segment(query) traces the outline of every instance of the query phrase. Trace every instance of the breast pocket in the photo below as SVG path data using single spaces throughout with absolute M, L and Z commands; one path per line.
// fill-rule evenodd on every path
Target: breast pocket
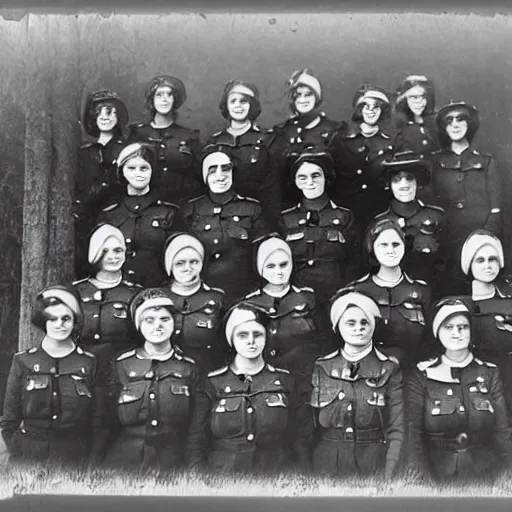
M 484 413 L 493 414 L 494 412 L 494 408 L 490 400 L 483 398 L 473 398 L 471 399 L 472 407 L 477 411 L 479 411 Z
M 400 305 L 397 308 L 403 318 L 408 321 L 425 326 L 425 319 L 422 305 L 417 303 L 409 302 L 405 302 Z
M 287 394 L 283 392 L 274 392 L 265 394 L 258 398 L 255 404 L 257 417 L 256 420 L 257 433 L 261 435 L 279 433 L 286 429 L 289 418 L 289 403 Z
M 33 374 L 26 377 L 24 392 L 24 411 L 23 416 L 28 419 L 46 419 L 50 414 L 50 402 L 51 398 L 50 379 L 50 375 L 43 375 Z
M 190 408 L 190 388 L 185 379 L 173 378 L 162 380 L 159 389 L 159 404 L 161 419 L 165 422 L 187 421 L 189 416 Z
M 235 437 L 241 435 L 245 432 L 245 416 L 244 397 L 226 397 L 217 399 L 214 403 L 212 411 L 211 428 L 213 436 L 217 438 L 224 438 Z
M 144 401 L 146 390 L 148 384 L 145 382 L 135 382 L 124 386 L 118 398 L 118 415 L 120 422 L 124 425 L 136 425 L 144 422 L 147 417 L 147 412 L 144 406 Z

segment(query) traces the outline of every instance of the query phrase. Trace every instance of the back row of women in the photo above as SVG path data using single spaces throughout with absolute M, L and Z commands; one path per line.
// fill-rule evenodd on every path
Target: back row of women
M 322 96 L 319 81 L 306 70 L 295 73 L 289 85 L 294 118 L 267 133 L 258 132 L 253 122 L 260 110 L 256 88 L 239 82 L 228 82 L 219 105 L 231 126 L 213 136 L 201 154 L 197 137 L 175 123 L 175 112 L 186 98 L 182 82 L 170 76 L 152 80 L 146 98 L 153 122 L 131 126 L 128 143 L 115 131 L 127 121 L 127 109 L 115 94 L 101 90 L 89 98 L 83 125 L 98 141 L 82 147 L 75 206 L 78 280 L 73 289 L 53 287 L 39 295 L 35 321 L 47 331 L 41 347 L 15 356 L 7 390 L 2 429 L 13 454 L 66 455 L 70 441 L 87 452 L 92 442 L 94 458 L 110 465 L 174 467 L 183 462 L 185 442 L 189 467 L 270 471 L 292 466 L 326 472 L 384 470 L 392 476 L 399 461 L 418 460 L 432 451 L 427 471 L 453 475 L 482 471 L 481 456 L 493 466 L 493 457 L 508 461 L 509 430 L 507 412 L 512 410 L 508 344 L 511 336 L 511 289 L 499 276 L 505 262 L 500 240 L 484 227 L 499 232 L 499 179 L 492 159 L 469 148 L 478 123 L 476 108 L 460 102 L 441 108 L 432 124 L 433 88 L 424 77 L 407 77 L 396 99 L 395 112 L 402 108 L 411 115 L 392 139 L 378 127 L 391 108 L 387 94 L 377 86 L 363 86 L 355 96 L 353 126 L 329 121 L 317 111 Z M 442 299 L 431 313 L 431 298 L 465 293 L 466 298 Z M 415 197 L 420 185 L 425 196 L 444 207 L 426 205 Z M 446 354 L 427 362 L 423 359 L 438 353 L 440 340 Z M 402 372 L 411 392 L 402 397 Z M 430 154 L 431 148 L 439 139 L 445 149 Z M 504 393 L 497 368 L 490 361 L 496 362 L 506 383 Z M 471 339 L 475 345 L 476 359 L 468 348 Z M 201 187 L 206 193 L 189 200 Z M 80 337 L 73 341 L 73 325 Z

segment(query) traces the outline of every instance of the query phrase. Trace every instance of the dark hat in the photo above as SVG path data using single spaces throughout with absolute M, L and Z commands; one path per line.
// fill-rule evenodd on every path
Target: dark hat
M 229 113 L 227 107 L 228 96 L 232 93 L 237 93 L 244 94 L 249 100 L 250 103 L 249 118 L 252 122 L 258 117 L 261 112 L 261 105 L 259 99 L 259 92 L 256 86 L 242 81 L 229 80 L 225 85 L 219 103 L 219 108 L 224 118 L 229 119 Z
M 373 254 L 373 245 L 375 241 L 382 232 L 388 229 L 391 229 L 397 232 L 402 241 L 405 243 L 405 236 L 403 231 L 396 221 L 392 219 L 388 218 L 383 218 L 371 222 L 366 231 L 364 242 L 365 247 L 369 255 Z
M 386 90 L 378 86 L 371 84 L 364 84 L 357 90 L 354 96 L 352 104 L 354 108 L 360 103 L 370 98 L 378 100 L 389 105 L 390 103 L 389 96 Z
M 450 111 L 461 110 L 465 112 L 470 120 L 470 124 L 476 124 L 477 127 L 479 123 L 479 115 L 477 107 L 473 105 L 460 101 L 462 102 L 452 102 L 441 107 L 438 111 L 436 115 L 436 122 L 438 126 L 442 126 L 444 119 Z
M 168 75 L 160 75 L 153 78 L 148 84 L 145 95 L 145 106 L 150 112 L 154 111 L 153 99 L 156 91 L 159 87 L 167 86 L 170 87 L 174 98 L 173 110 L 175 111 L 179 109 L 186 99 L 186 89 L 183 81 L 175 77 Z
M 406 100 L 409 95 L 415 94 L 418 87 L 423 88 L 427 99 L 426 114 L 430 114 L 433 110 L 435 106 L 435 90 L 432 81 L 422 75 L 411 75 L 405 78 L 396 92 L 396 105 L 397 105 Z
M 411 151 L 400 153 L 396 153 L 391 161 L 386 161 L 383 163 L 385 170 L 385 175 L 387 183 L 390 183 L 393 176 L 403 171 L 412 174 L 415 178 L 418 184 L 422 186 L 428 185 L 431 179 L 431 165 L 429 161 L 424 159 L 416 158 L 415 154 Z
M 118 94 L 112 91 L 104 89 L 89 94 L 86 100 L 82 116 L 83 127 L 86 133 L 94 137 L 98 135 L 99 130 L 96 123 L 96 117 L 94 114 L 94 110 L 100 103 L 110 103 L 114 105 L 116 109 L 118 118 L 118 125 L 122 131 L 127 124 L 129 119 L 129 114 L 125 103 L 119 98 Z
M 329 185 L 334 182 L 335 178 L 334 162 L 331 153 L 323 146 L 316 146 L 312 145 L 305 148 L 299 153 L 291 168 L 291 176 L 292 182 L 294 181 L 296 172 L 304 162 L 312 163 L 318 165 L 323 170 L 326 181 Z

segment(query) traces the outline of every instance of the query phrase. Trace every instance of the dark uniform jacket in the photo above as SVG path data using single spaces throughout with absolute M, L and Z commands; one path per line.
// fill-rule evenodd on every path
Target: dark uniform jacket
M 200 170 L 200 162 L 201 144 L 199 138 L 199 130 L 191 130 L 174 123 L 166 128 L 154 128 L 148 123 L 136 123 L 129 126 L 128 143 L 141 142 L 151 143 L 155 147 L 157 158 L 157 167 L 153 184 L 162 199 L 181 206 L 189 199 L 197 196 L 203 189 Z
M 226 296 L 223 290 L 216 288 L 212 288 L 203 282 L 198 291 L 188 296 L 180 295 L 171 290 L 171 285 L 167 284 L 163 287 L 172 299 L 175 309 L 173 314 L 174 324 L 174 331 L 172 339 L 173 345 L 178 347 L 195 361 L 198 372 L 207 373 L 225 363 L 229 346 L 223 340 L 221 325 L 222 319 L 226 311 Z
M 207 194 L 188 202 L 183 209 L 183 215 L 188 231 L 200 239 L 206 248 L 205 265 L 203 273 L 204 280 L 211 285 L 219 287 L 225 291 L 228 305 L 245 295 L 247 291 L 255 287 L 256 278 L 252 252 L 252 241 L 265 232 L 264 222 L 261 215 L 261 206 L 257 200 L 238 195 L 232 190 L 222 194 Z
M 399 153 L 409 151 L 413 153 L 415 158 L 430 158 L 430 154 L 440 148 L 439 137 L 434 115 L 425 116 L 423 124 L 420 124 L 414 121 L 405 119 L 401 117 L 397 119 L 396 128 L 397 129 L 393 145 L 394 152 Z
M 15 354 L 8 379 L 4 404 L 4 412 L 0 424 L 3 438 L 12 456 L 36 460 L 61 460 L 78 464 L 90 455 L 97 455 L 101 451 L 102 399 L 96 387 L 96 357 L 77 346 L 70 354 L 62 358 L 54 358 L 41 348 L 33 348 Z
M 285 228 L 286 240 L 291 247 L 294 265 L 292 281 L 299 286 L 309 286 L 315 291 L 318 301 L 323 304 L 331 297 L 334 292 L 355 277 L 357 270 L 359 249 L 352 211 L 339 206 L 326 197 L 325 204 L 319 205 L 313 210 L 308 210 L 307 201 L 302 201 L 295 206 L 282 212 L 282 218 Z
M 355 290 L 369 295 L 378 305 L 382 317 L 378 322 L 374 337 L 376 347 L 388 356 L 395 356 L 400 362 L 402 367 L 408 368 L 422 357 L 424 346 L 427 321 L 426 317 L 430 307 L 430 288 L 425 282 L 411 279 L 405 272 L 398 284 L 393 287 L 384 287 L 377 285 L 369 274 L 350 284 Z
M 390 219 L 396 222 L 403 230 L 406 240 L 405 256 L 401 266 L 411 278 L 426 280 L 434 292 L 437 281 L 441 278 L 444 269 L 443 260 L 440 255 L 441 234 L 444 222 L 444 211 L 438 207 L 425 204 L 417 199 L 409 203 L 402 203 L 393 198 L 388 209 L 375 217 L 375 221 L 386 219 Z
M 304 425 L 304 420 L 299 411 L 305 410 L 296 393 L 292 376 L 285 370 L 267 364 L 258 374 L 251 376 L 237 375 L 227 366 L 210 373 L 198 389 L 188 443 L 189 467 L 209 469 L 216 472 L 260 472 L 267 474 L 287 468 L 292 460 L 296 432 Z M 297 454 L 300 463 L 304 460 L 304 453 Z
M 120 229 L 125 237 L 126 247 L 126 260 L 123 269 L 129 280 L 145 287 L 157 286 L 163 283 L 167 277 L 163 265 L 163 251 L 166 239 L 171 233 L 180 229 L 182 225 L 177 206 L 159 199 L 157 194 L 152 191 L 142 196 L 119 196 L 103 209 L 99 221 L 111 224 Z
M 270 137 L 262 133 L 257 126 L 252 125 L 249 131 L 240 136 L 235 137 L 226 130 L 215 133 L 208 140 L 206 144 L 214 144 L 228 147 L 231 154 L 235 158 L 234 189 L 241 195 L 257 199 L 262 207 L 262 212 L 269 231 L 276 230 L 278 226 L 279 215 L 282 209 L 281 200 L 281 187 L 277 162 L 272 158 L 267 146 Z
M 495 365 L 473 358 L 464 368 L 454 366 L 444 356 L 419 363 L 407 382 L 408 421 L 410 426 L 409 453 L 413 463 L 420 469 L 439 478 L 477 476 L 488 475 L 490 470 L 495 469 L 499 462 L 507 463 L 510 456 L 510 431 L 502 385 L 498 370 Z
M 317 147 L 325 146 L 327 150 L 335 133 L 341 126 L 345 126 L 344 122 L 338 123 L 326 117 L 325 112 L 318 113 L 320 119 L 316 124 L 307 116 L 296 115 L 266 132 L 270 137 L 269 149 L 277 164 L 283 197 L 283 208 L 289 207 L 299 200 L 300 196 L 291 177 L 291 168 L 300 153 L 307 147 L 313 145 Z
M 372 218 L 386 208 L 390 201 L 390 192 L 386 189 L 383 162 L 391 159 L 393 148 L 391 136 L 381 130 L 371 137 L 366 137 L 359 131 L 359 127 L 353 126 L 337 132 L 331 144 L 331 150 L 337 166 L 339 191 L 336 196 L 342 204 L 352 210 L 361 229 L 365 229 Z
M 175 349 L 166 360 L 149 359 L 142 353 L 142 349 L 136 349 L 124 353 L 117 357 L 113 365 L 108 401 L 109 420 L 112 441 L 103 463 L 108 466 L 132 467 L 142 469 L 151 468 L 168 469 L 179 466 L 183 463 L 185 443 L 189 426 L 194 391 L 197 381 L 197 376 L 194 362 Z
M 326 343 L 325 334 L 321 332 L 321 325 L 317 318 L 315 293 L 312 288 L 305 287 L 299 288 L 292 284 L 285 295 L 281 297 L 275 297 L 269 294 L 263 289 L 259 289 L 247 295 L 243 300 L 254 305 L 265 313 L 269 320 L 267 327 L 267 338 L 264 351 L 264 359 L 274 365 L 286 369 L 296 377 L 310 379 L 313 363 L 326 350 Z
M 386 477 L 391 477 L 395 472 L 400 459 L 404 437 L 404 404 L 402 394 L 402 376 L 397 364 L 373 348 L 368 354 L 357 362 L 349 362 L 339 350 L 317 360 L 314 366 L 312 378 L 312 389 L 310 403 L 314 411 L 314 422 L 319 439 L 313 451 L 313 468 L 315 472 L 331 474 L 343 473 L 368 475 L 384 470 Z

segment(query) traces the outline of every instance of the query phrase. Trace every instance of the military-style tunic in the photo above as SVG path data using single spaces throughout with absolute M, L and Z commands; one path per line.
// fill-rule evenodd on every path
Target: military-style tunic
M 508 462 L 510 455 L 510 431 L 502 385 L 498 370 L 495 365 L 480 360 L 471 356 L 464 367 L 457 367 L 444 356 L 419 363 L 407 382 L 408 421 L 410 426 L 410 448 L 409 453 L 417 467 L 441 479 L 452 477 L 484 476 L 497 467 L 499 462 Z
M 120 185 L 117 179 L 117 171 L 116 160 L 124 144 L 124 139 L 113 137 L 105 146 L 97 141 L 92 141 L 82 144 L 79 153 L 79 168 L 75 182 L 74 200 L 72 210 L 75 221 L 76 240 L 75 259 L 75 273 L 77 277 L 82 278 L 88 276 L 87 250 L 88 234 L 93 227 L 102 208 L 110 197 L 120 192 Z
M 310 403 L 314 410 L 315 426 L 320 438 L 313 452 L 313 470 L 318 473 L 335 474 L 343 473 L 369 475 L 384 470 L 386 477 L 391 477 L 394 473 L 400 458 L 404 436 L 404 403 L 402 393 L 402 376 L 397 364 L 373 348 L 370 352 L 357 362 L 348 361 L 339 350 L 317 360 L 313 368 L 311 398 Z
M 182 226 L 177 206 L 159 199 L 157 194 L 152 191 L 142 196 L 120 196 L 114 200 L 102 210 L 99 221 L 111 224 L 120 229 L 125 237 L 126 249 L 126 260 L 123 270 L 130 281 L 146 287 L 157 286 L 163 283 L 167 277 L 163 265 L 163 251 L 166 238 L 174 231 L 179 231 Z
M 449 149 L 441 150 L 433 154 L 432 189 L 436 203 L 445 210 L 445 223 L 442 240 L 442 253 L 448 262 L 447 277 L 444 281 L 446 294 L 452 295 L 465 293 L 466 278 L 460 268 L 460 251 L 465 240 L 472 231 L 478 228 L 488 229 L 499 237 L 501 236 L 502 222 L 502 212 L 492 213 L 492 210 L 501 208 L 501 180 L 494 159 L 489 155 L 480 153 L 469 147 L 460 156 Z
M 313 289 L 305 287 L 301 288 L 291 285 L 285 295 L 281 297 L 276 297 L 269 294 L 263 289 L 259 289 L 247 295 L 242 301 L 255 305 L 265 313 L 269 320 L 267 327 L 267 338 L 264 351 L 264 359 L 274 365 L 286 369 L 296 377 L 310 379 L 313 364 L 316 359 L 329 348 L 325 334 L 321 330 L 321 323 L 317 318 L 315 294 Z
M 104 466 L 141 469 L 154 468 L 165 470 L 181 466 L 184 460 L 184 452 L 197 377 L 194 361 L 173 350 L 166 360 L 149 359 L 140 348 L 120 354 L 114 363 L 108 400 L 112 442 L 105 456 Z
M 190 201 L 183 208 L 183 215 L 188 231 L 195 235 L 204 245 L 207 253 L 205 257 L 205 267 L 203 273 L 204 280 L 211 285 L 219 287 L 226 292 L 227 305 L 231 304 L 238 298 L 242 297 L 256 285 L 256 275 L 253 263 L 252 246 L 251 242 L 265 232 L 264 222 L 261 215 L 261 206 L 257 200 L 238 195 L 232 190 L 222 194 L 206 194 Z
M 494 297 L 482 300 L 471 300 L 472 325 L 473 333 L 472 337 L 475 341 L 475 347 L 474 351 L 476 355 L 486 361 L 490 361 L 498 366 L 504 387 L 509 416 L 512 417 L 512 285 L 507 281 L 495 284 L 496 289 Z
M 325 112 L 320 112 L 317 120 L 311 120 L 311 116 L 296 115 L 266 132 L 271 137 L 269 147 L 272 156 L 276 159 L 279 172 L 283 199 L 283 207 L 291 207 L 299 198 L 294 182 L 291 182 L 291 167 L 301 152 L 309 146 L 319 147 L 324 146 L 328 149 L 335 132 L 347 124 L 343 122 L 338 123 L 326 117 Z
M 279 217 L 282 208 L 281 201 L 281 187 L 277 162 L 272 158 L 267 146 L 270 137 L 262 133 L 254 123 L 247 132 L 240 136 L 235 137 L 226 130 L 215 133 L 208 140 L 206 144 L 214 144 L 228 147 L 231 155 L 235 158 L 236 166 L 234 173 L 234 189 L 243 196 L 247 196 L 258 200 L 262 207 L 262 212 L 269 230 L 277 230 Z
M 207 378 L 198 389 L 189 436 L 188 449 L 189 468 L 203 468 L 216 472 L 259 472 L 266 474 L 285 469 L 290 465 L 293 455 L 295 432 L 304 424 L 304 418 L 298 413 L 300 402 L 296 395 L 292 376 L 285 370 L 267 364 L 258 374 L 250 376 L 237 375 L 227 366 L 210 373 Z M 305 453 L 299 453 L 298 458 L 301 463 L 304 459 Z
M 148 123 L 136 123 L 129 125 L 128 143 L 143 142 L 152 144 L 156 150 L 157 164 L 153 186 L 159 193 L 160 198 L 181 206 L 189 199 L 197 196 L 203 189 L 200 171 L 200 160 L 201 144 L 199 138 L 199 130 L 191 130 L 174 123 L 165 128 L 154 128 Z
M 414 121 L 401 118 L 398 119 L 396 125 L 397 130 L 393 145 L 394 153 L 399 153 L 412 150 L 413 158 L 430 158 L 430 154 L 440 148 L 439 137 L 434 115 L 430 115 L 423 118 L 423 125 Z
M 330 147 L 337 166 L 337 178 L 340 190 L 336 196 L 342 204 L 352 210 L 361 229 L 365 229 L 370 221 L 376 215 L 385 210 L 391 199 L 390 192 L 386 189 L 383 162 L 391 159 L 394 151 L 391 136 L 381 130 L 371 137 L 366 137 L 360 132 L 358 127 L 350 127 L 345 130 L 339 130 L 331 143 Z
M 444 261 L 440 255 L 440 245 L 442 228 L 444 223 L 444 211 L 439 207 L 428 205 L 417 199 L 409 203 L 401 203 L 394 198 L 386 211 L 376 216 L 374 220 L 390 219 L 396 222 L 403 230 L 406 240 L 406 247 L 404 259 L 401 266 L 413 279 L 427 280 L 434 294 L 437 289 L 437 284 L 444 276 Z
M 174 331 L 172 339 L 173 345 L 178 347 L 195 361 L 197 370 L 201 374 L 210 372 L 213 368 L 217 368 L 226 362 L 228 344 L 222 341 L 221 322 L 226 310 L 225 304 L 226 298 L 224 291 L 218 288 L 211 288 L 203 282 L 198 291 L 189 296 L 180 295 L 173 291 L 169 283 L 163 287 L 172 299 L 176 310 L 173 314 L 174 324 Z
M 70 354 L 62 358 L 54 358 L 41 348 L 34 348 L 15 354 L 8 379 L 4 404 L 4 411 L 0 424 L 2 435 L 12 457 L 40 461 L 59 461 L 76 464 L 84 461 L 90 455 L 94 456 L 100 447 L 102 419 L 101 401 L 96 388 L 96 357 L 77 346 Z
M 320 205 L 315 199 L 315 209 L 308 209 L 309 201 L 304 199 L 294 207 L 283 211 L 282 217 L 285 228 L 286 239 L 292 251 L 293 259 L 293 274 L 292 281 L 299 286 L 308 286 L 314 289 L 317 299 L 321 305 L 325 304 L 336 290 L 353 279 L 357 271 L 359 255 L 358 239 L 356 235 L 354 224 L 354 216 L 352 211 L 339 206 L 331 200 L 325 198 Z
M 374 337 L 374 345 L 389 357 L 394 356 L 399 360 L 402 368 L 408 368 L 420 358 L 422 354 L 426 324 L 426 318 L 430 305 L 430 288 L 425 282 L 411 279 L 407 274 L 403 273 L 402 278 L 395 287 L 385 287 L 377 285 L 369 274 L 354 282 L 349 285 L 357 291 L 367 294 L 378 304 L 382 319 L 378 322 Z

